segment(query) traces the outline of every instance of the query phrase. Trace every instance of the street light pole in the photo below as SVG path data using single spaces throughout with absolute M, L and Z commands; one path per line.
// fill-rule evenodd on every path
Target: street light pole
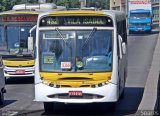
M 86 0 L 79 0 L 80 2 L 80 7 L 81 9 L 86 6 Z
M 42 4 L 46 3 L 46 0 L 38 0 L 38 3 Z

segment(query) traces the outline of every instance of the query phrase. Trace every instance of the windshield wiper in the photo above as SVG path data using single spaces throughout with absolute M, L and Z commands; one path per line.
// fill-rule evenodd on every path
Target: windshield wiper
M 59 29 L 60 28 L 55 28 L 55 29 L 61 37 L 62 39 L 65 43 L 70 49 L 72 48 L 68 42 L 66 41 L 62 35 L 62 34 Z
M 82 47 L 82 51 L 84 49 L 86 45 L 93 36 L 97 29 L 98 28 L 93 28 L 93 29 L 90 33 L 88 37 L 84 43 Z

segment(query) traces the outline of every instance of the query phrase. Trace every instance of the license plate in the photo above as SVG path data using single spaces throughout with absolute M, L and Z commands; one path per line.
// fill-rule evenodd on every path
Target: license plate
M 142 28 L 138 28 L 138 30 L 142 30 Z
M 69 96 L 72 97 L 72 96 L 77 97 L 81 97 L 82 95 L 82 91 L 69 91 Z
M 16 74 L 25 74 L 25 70 L 16 70 Z

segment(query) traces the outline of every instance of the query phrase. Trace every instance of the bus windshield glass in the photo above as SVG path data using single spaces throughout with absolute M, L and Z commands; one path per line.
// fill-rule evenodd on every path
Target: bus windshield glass
M 95 29 L 87 30 L 64 30 L 56 29 L 54 30 L 50 30 L 40 31 L 40 63 L 41 67 L 40 69 L 41 71 L 52 72 L 65 72 L 63 71 L 72 72 L 96 72 L 111 71 L 112 69 L 112 41 L 113 31 L 109 30 L 99 30 Z
M 7 46 L 9 51 L 13 51 L 17 49 L 20 49 L 21 47 L 23 53 L 23 51 L 26 52 L 27 52 L 28 46 L 28 42 L 27 40 L 29 36 L 29 30 L 33 27 L 31 26 L 7 26 L 6 32 L 7 34 L 7 44 L 8 44 Z M 32 36 L 35 38 L 35 34 L 34 32 Z
M 4 26 L 0 26 L 0 51 L 6 51 L 7 50 L 7 46 L 6 41 L 4 34 Z
M 144 13 L 131 13 L 130 16 L 131 19 L 144 18 L 149 18 L 150 17 L 150 13 L 148 12 Z

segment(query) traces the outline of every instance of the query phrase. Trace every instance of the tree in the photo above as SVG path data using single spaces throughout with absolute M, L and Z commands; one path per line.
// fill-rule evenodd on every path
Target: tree
M 87 0 L 87 7 L 94 7 L 102 9 L 109 9 L 109 1 L 111 0 Z
M 14 5 L 18 4 L 22 4 L 33 3 L 37 3 L 37 0 L 1 0 L 0 3 L 0 11 L 4 11 L 11 10 Z

